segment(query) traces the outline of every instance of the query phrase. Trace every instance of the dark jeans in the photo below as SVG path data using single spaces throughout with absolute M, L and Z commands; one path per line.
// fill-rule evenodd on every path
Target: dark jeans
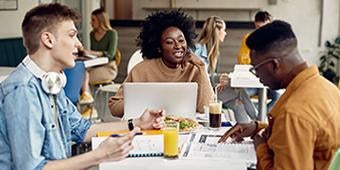
M 248 95 L 245 90 L 246 89 L 240 88 L 236 88 L 226 87 L 223 91 L 218 93 L 218 99 L 222 101 L 224 107 L 230 108 L 234 113 L 236 121 L 239 123 L 246 123 L 251 121 L 252 120 L 256 120 L 257 114 L 258 114 L 256 109 L 254 105 L 251 101 Z

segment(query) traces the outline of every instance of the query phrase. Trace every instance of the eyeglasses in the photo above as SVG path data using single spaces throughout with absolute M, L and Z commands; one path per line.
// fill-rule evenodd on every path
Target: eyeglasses
M 256 71 L 257 69 L 267 63 L 278 59 L 276 58 L 270 58 L 268 59 L 267 59 L 263 61 L 249 69 L 250 72 L 256 76 L 257 76 Z

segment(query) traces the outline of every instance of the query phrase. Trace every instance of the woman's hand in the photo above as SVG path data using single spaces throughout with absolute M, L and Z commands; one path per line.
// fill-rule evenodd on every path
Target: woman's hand
M 218 91 L 219 92 L 223 91 L 226 86 L 229 85 L 230 79 L 227 73 L 224 73 L 220 74 L 218 78 L 219 82 L 216 87 Z
M 89 56 L 102 57 L 103 55 L 104 54 L 100 51 L 96 51 L 84 49 L 83 52 L 84 50 L 84 56 Z
M 190 63 L 196 66 L 200 66 L 204 65 L 203 61 L 200 59 L 193 53 L 189 51 L 188 51 L 183 60 L 181 64 L 182 69 L 183 68 L 186 67 L 187 64 Z
M 146 109 L 142 115 L 142 116 L 134 120 L 134 125 L 141 128 L 142 130 L 149 129 L 160 129 L 164 127 L 164 122 L 165 110 L 160 109 L 156 110 L 152 110 Z

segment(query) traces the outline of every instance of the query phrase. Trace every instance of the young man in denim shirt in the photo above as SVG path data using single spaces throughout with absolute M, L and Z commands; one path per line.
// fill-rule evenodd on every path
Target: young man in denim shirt
M 120 160 L 126 157 L 132 147 L 131 143 L 135 134 L 140 128 L 133 129 L 134 125 L 144 129 L 160 129 L 163 125 L 162 117 L 164 114 L 163 110 L 146 110 L 141 117 L 133 120 L 110 123 L 93 124 L 89 121 L 82 118 L 76 108 L 66 96 L 63 90 L 66 80 L 62 72 L 64 68 L 73 67 L 75 63 L 77 48 L 82 46 L 77 37 L 77 30 L 74 23 L 80 17 L 77 13 L 65 6 L 58 4 L 46 4 L 35 7 L 27 13 L 22 23 L 22 28 L 24 43 L 29 54 L 0 86 L 0 168 L 5 169 L 84 169 L 105 161 Z M 79 143 L 88 142 L 99 131 L 125 130 L 124 129 L 132 130 L 129 134 L 123 137 L 118 138 L 108 137 L 96 150 L 71 158 L 71 145 L 72 141 Z

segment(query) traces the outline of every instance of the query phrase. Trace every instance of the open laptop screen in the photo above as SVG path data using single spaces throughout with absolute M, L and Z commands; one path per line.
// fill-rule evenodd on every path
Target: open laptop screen
M 153 109 L 165 109 L 167 115 L 168 114 L 191 118 L 195 118 L 196 111 L 197 91 L 197 83 L 189 82 L 147 82 L 140 83 L 142 82 L 134 83 L 123 83 L 124 99 L 124 119 L 135 118 L 140 116 L 146 108 Z

